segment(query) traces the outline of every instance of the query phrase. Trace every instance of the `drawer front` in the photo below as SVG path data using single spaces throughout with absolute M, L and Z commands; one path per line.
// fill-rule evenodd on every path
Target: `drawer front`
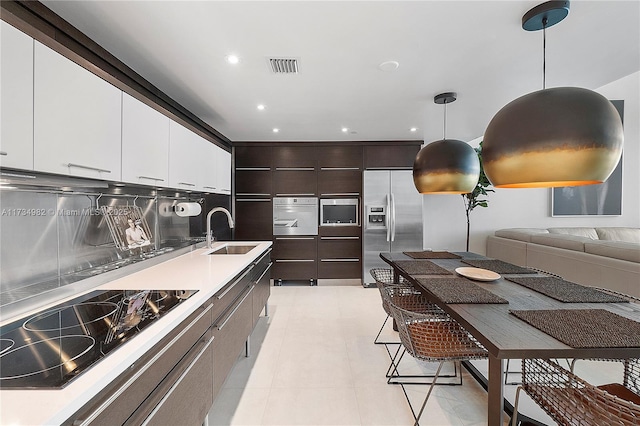
M 271 172 L 270 170 L 236 170 L 235 175 L 235 192 L 238 197 L 251 196 L 256 196 L 269 197 L 272 191 Z
M 361 278 L 361 263 L 359 259 L 321 259 L 318 264 L 318 279 L 342 279 Z
M 257 197 L 253 198 L 247 198 L 237 196 L 235 204 L 235 222 L 234 235 L 236 240 L 254 241 L 265 240 L 271 240 L 273 236 L 273 205 L 270 197 L 261 198 Z
M 358 259 L 362 256 L 360 237 L 344 236 L 346 237 L 320 237 L 318 244 L 318 259 L 324 259 L 354 258 Z
M 275 259 L 271 275 L 272 279 L 293 280 L 308 280 L 317 278 L 317 268 L 315 259 L 305 259 L 301 260 L 297 259 L 291 260 Z
M 315 170 L 277 170 L 273 172 L 273 191 L 275 196 L 315 196 L 317 193 L 317 178 Z
M 324 169 L 319 171 L 318 182 L 318 194 L 321 196 L 357 196 L 361 193 L 362 185 L 362 172 L 359 170 L 334 170 Z
M 246 290 L 243 294 L 238 304 L 226 315 L 220 318 L 214 325 L 214 399 L 222 387 L 229 373 L 233 367 L 238 357 L 244 348 L 245 343 L 252 330 L 253 326 L 252 320 L 253 316 L 253 287 Z
M 213 300 L 212 318 L 214 324 L 219 318 L 219 317 L 225 313 L 239 296 L 245 291 L 250 284 L 252 268 L 248 267 L 228 284 L 214 295 Z
M 273 259 L 315 259 L 317 254 L 316 239 L 315 237 L 277 237 L 274 239 L 273 254 Z

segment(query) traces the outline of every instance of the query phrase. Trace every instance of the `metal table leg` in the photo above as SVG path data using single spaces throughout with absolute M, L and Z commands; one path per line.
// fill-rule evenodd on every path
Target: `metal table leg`
M 503 394 L 503 360 L 497 358 L 490 354 L 488 364 L 489 369 L 488 376 L 488 426 L 502 426 L 503 424 L 504 403 Z

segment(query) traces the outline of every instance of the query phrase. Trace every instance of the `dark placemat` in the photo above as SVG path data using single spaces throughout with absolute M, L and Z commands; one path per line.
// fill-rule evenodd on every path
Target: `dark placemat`
M 453 273 L 427 260 L 398 260 L 393 263 L 400 268 L 406 273 L 410 275 L 451 275 Z
M 513 315 L 571 347 L 578 348 L 640 347 L 640 323 L 602 309 L 560 309 L 558 310 L 514 310 L 510 311 Z
M 457 259 L 461 258 L 461 256 L 445 251 L 422 251 L 418 252 L 402 252 L 406 255 L 415 259 Z
M 545 295 L 565 303 L 621 303 L 629 301 L 622 298 L 602 292 L 592 288 L 581 285 L 555 277 L 510 277 L 506 279 Z
M 417 280 L 421 286 L 433 294 L 439 299 L 445 303 L 452 304 L 507 304 L 508 301 L 480 287 L 471 281 L 464 278 L 418 278 Z
M 521 267 L 510 263 L 495 259 L 463 259 L 462 262 L 470 265 L 476 267 L 493 271 L 500 274 L 517 274 L 536 273 L 536 271 L 526 268 Z

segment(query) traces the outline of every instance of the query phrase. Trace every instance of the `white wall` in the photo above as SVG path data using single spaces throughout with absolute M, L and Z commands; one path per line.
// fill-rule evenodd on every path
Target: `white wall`
M 640 71 L 595 90 L 611 100 L 624 100 L 624 132 L 625 136 L 623 156 L 623 216 L 607 217 L 588 216 L 582 217 L 551 217 L 551 188 L 520 189 L 498 189 L 488 195 L 489 207 L 485 208 L 480 207 L 471 212 L 471 224 L 470 251 L 485 254 L 486 237 L 498 229 L 514 227 L 610 226 L 621 226 L 640 227 Z M 462 197 L 458 195 L 424 195 L 424 247 L 436 250 L 441 249 L 456 251 L 464 251 L 466 243 L 466 220 Z

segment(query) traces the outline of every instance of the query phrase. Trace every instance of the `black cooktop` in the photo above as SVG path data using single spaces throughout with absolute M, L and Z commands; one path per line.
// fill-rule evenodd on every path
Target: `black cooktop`
M 51 308 L 0 327 L 0 389 L 11 388 L 60 388 L 118 347 L 127 342 L 136 334 L 196 292 L 192 290 L 110 290 L 92 292 Z

